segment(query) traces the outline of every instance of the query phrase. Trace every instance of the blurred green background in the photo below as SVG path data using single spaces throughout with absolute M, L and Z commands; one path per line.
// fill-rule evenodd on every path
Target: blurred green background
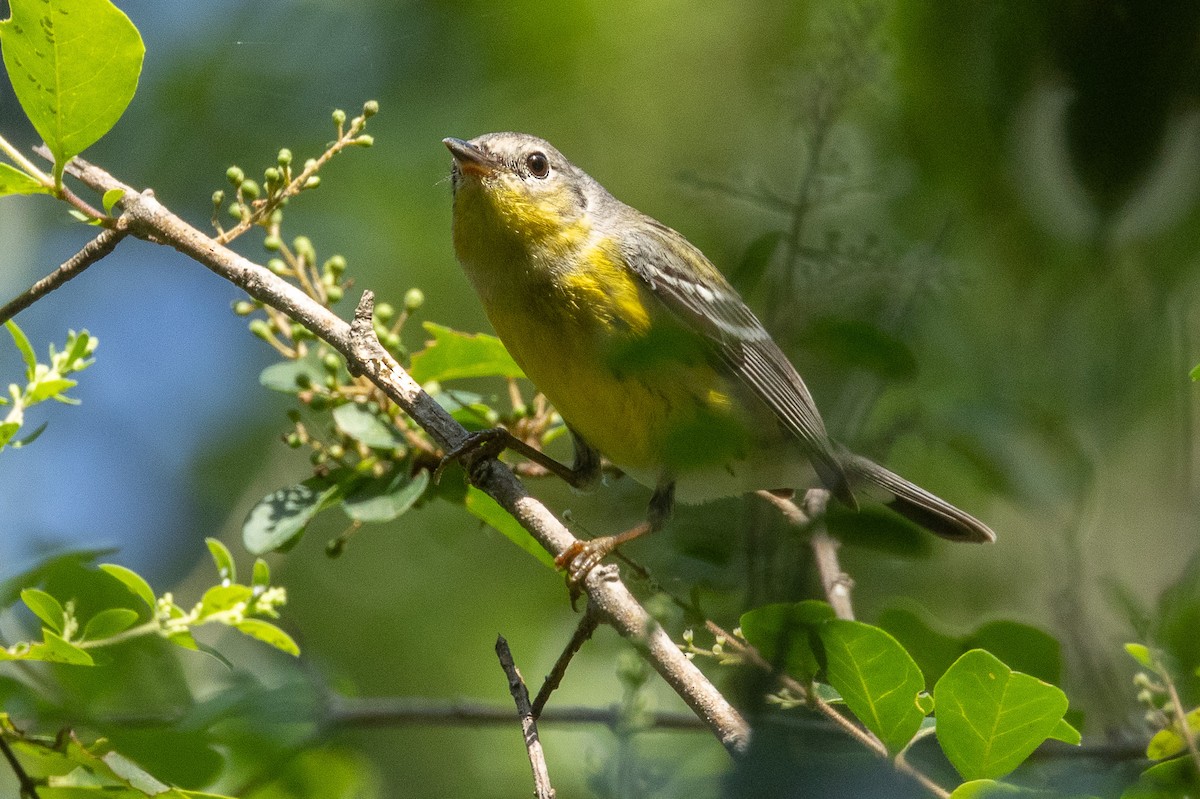
M 323 173 L 322 187 L 289 206 L 286 230 L 311 236 L 320 255 L 345 254 L 357 285 L 396 303 L 415 285 L 429 298 L 419 317 L 473 332 L 488 326 L 451 252 L 449 158 L 439 139 L 509 129 L 543 135 L 621 199 L 681 231 L 733 277 L 804 373 L 835 435 L 983 518 L 999 533 L 994 547 L 957 547 L 919 537 L 843 548 L 860 619 L 900 606 L 957 635 L 998 617 L 1040 625 L 1063 641 L 1064 689 L 1084 715 L 1085 741 L 1141 734 L 1120 642 L 1137 637 L 1131 618 L 1179 577 L 1197 544 L 1196 399 L 1187 371 L 1200 360 L 1194 301 L 1200 225 L 1200 6 L 1190 2 L 929 3 L 687 2 L 163 2 L 118 0 L 148 44 L 142 85 L 126 117 L 86 156 L 203 226 L 230 163 L 256 175 L 286 145 L 301 159 L 318 154 L 331 137 L 330 111 L 378 99 L 374 148 L 340 155 Z M 548 669 L 579 618 L 567 607 L 562 580 L 460 510 L 438 502 L 357 537 L 338 561 L 322 550 L 341 522 L 323 517 L 292 552 L 271 559 L 291 598 L 283 622 L 305 652 L 299 665 L 237 640 L 214 640 L 238 668 L 180 657 L 179 696 L 148 696 L 131 681 L 112 712 L 150 714 L 197 698 L 257 696 L 242 735 L 297 774 L 307 767 L 330 792 L 340 768 L 370 796 L 500 796 L 528 793 L 528 771 L 517 727 L 339 726 L 322 715 L 322 693 L 509 703 L 491 647 L 501 631 L 531 683 Z M 74 326 L 99 336 L 98 364 L 81 377 L 82 409 L 55 408 L 37 446 L 0 457 L 0 579 L 60 548 L 118 546 L 117 559 L 185 598 L 210 578 L 203 537 L 216 534 L 238 548 L 243 516 L 262 495 L 308 476 L 308 462 L 279 443 L 287 404 L 256 381 L 271 354 L 228 309 L 238 292 L 164 248 L 128 241 L 115 255 L 18 318 L 40 350 Z M 697 595 L 724 626 L 755 603 L 818 596 L 804 546 L 750 500 L 682 510 L 666 533 L 629 548 L 672 593 Z M 702 733 L 647 733 L 630 742 L 601 727 L 545 725 L 543 739 L 560 796 L 670 796 L 745 788 L 718 744 Z M 48 200 L 0 200 L 0 296 L 15 296 L 89 237 Z M 585 498 L 545 481 L 533 489 L 593 535 L 620 529 L 642 513 L 648 492 L 622 480 Z M 627 646 L 603 630 L 574 665 L 556 702 L 608 706 L 627 688 L 616 667 Z M 884 776 L 825 743 L 820 759 L 760 793 L 862 795 Z M 0 89 L 0 133 L 27 147 L 33 137 L 7 87 Z M 656 710 L 683 709 L 653 678 L 637 695 Z M 288 761 L 285 744 L 308 739 L 329 747 Z M 203 777 L 180 742 L 176 780 Z M 16 377 L 18 355 L 0 347 L 0 375 Z M 238 247 L 261 262 L 266 256 L 249 235 Z

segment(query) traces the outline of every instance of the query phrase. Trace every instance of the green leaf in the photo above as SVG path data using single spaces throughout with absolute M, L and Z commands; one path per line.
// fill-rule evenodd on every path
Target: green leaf
M 110 637 L 124 631 L 133 625 L 138 620 L 139 615 L 136 611 L 125 608 L 110 608 L 96 614 L 89 620 L 84 629 L 83 636 L 84 640 L 96 640 Z
M 42 185 L 24 172 L 8 164 L 0 163 L 0 196 L 13 195 L 26 195 L 40 193 L 49 193 L 50 189 Z
M 1189 374 L 1193 381 L 1200 381 L 1200 365 L 1196 365 L 1198 366 L 1193 367 Z
M 156 597 L 150 585 L 137 573 L 125 567 L 115 564 L 99 564 L 100 569 L 121 582 L 133 593 L 144 601 L 152 611 L 156 606 Z
M 56 180 L 61 174 L 62 165 L 106 134 L 121 116 L 135 93 L 144 53 L 142 38 L 127 16 L 107 0 L 11 0 L 11 18 L 0 23 L 0 44 L 16 98 L 56 158 Z
M 77 381 L 67 378 L 58 377 L 38 380 L 30 393 L 28 401 L 30 405 L 55 397 L 65 391 L 77 385 Z
M 33 349 L 27 337 L 16 323 L 10 319 L 5 324 L 16 346 L 20 352 L 27 368 L 27 379 L 32 380 L 37 366 L 37 359 Z
M 15 449 L 19 449 L 32 443 L 46 430 L 48 423 L 44 422 L 31 433 L 18 440 L 11 442 L 10 446 Z M 0 430 L 0 447 L 2 447 L 4 442 L 11 438 L 11 433 L 7 437 Z
M 1152 737 L 1147 746 L 1146 757 L 1151 760 L 1163 760 L 1182 753 L 1188 748 L 1186 742 L 1175 727 L 1160 729 Z M 1200 735 L 1200 707 L 1187 713 L 1186 718 L 1187 724 L 1193 735 Z
M 990 653 L 977 649 L 964 653 L 939 680 L 934 691 L 937 719 L 937 737 L 947 757 L 965 779 L 998 778 L 1014 770 L 1048 737 L 1057 730 L 1069 703 L 1061 689 L 1028 675 L 1013 671 Z
M 815 600 L 806 600 L 801 602 L 773 604 L 751 610 L 741 616 L 739 624 L 743 635 L 765 660 L 805 684 L 810 683 L 820 667 L 813 644 L 819 624 L 835 618 L 835 613 L 829 604 Z
M 105 192 L 102 197 L 102 204 L 104 209 L 107 214 L 111 215 L 114 207 L 124 196 L 124 190 L 119 188 L 114 188 Z
M 1080 795 L 1067 796 L 1059 792 L 1033 790 L 986 779 L 968 782 L 961 785 L 951 794 L 951 799 L 1096 799 Z
M 1070 745 L 1077 746 L 1081 745 L 1082 741 L 1081 733 L 1064 718 L 1059 720 L 1055 727 L 1047 737 Z
M 1124 646 L 1125 651 L 1141 665 L 1144 667 L 1154 669 L 1154 659 L 1148 647 L 1139 643 L 1126 643 Z
M 918 704 L 918 696 L 924 689 L 924 678 L 914 660 L 896 640 L 884 630 L 861 622 L 837 619 L 824 623 L 818 631 L 827 656 L 826 673 L 828 680 L 842 695 L 847 705 L 867 728 L 877 735 L 891 753 L 898 752 L 910 741 L 920 727 L 924 714 Z
M 243 540 L 247 550 L 256 555 L 283 548 L 291 544 L 301 535 L 308 524 L 319 512 L 334 503 L 340 494 L 341 488 L 336 482 L 331 484 L 329 479 L 314 477 L 295 485 L 279 489 L 266 497 L 252 508 L 243 524 Z
M 4 422 L 0 424 L 0 449 L 7 445 L 15 433 L 19 431 L 21 425 L 16 422 Z
M 468 489 L 464 505 L 469 513 L 498 531 L 519 547 L 551 569 L 557 569 L 553 558 L 520 524 L 486 493 L 472 486 Z
M 259 376 L 260 384 L 269 389 L 285 393 L 294 394 L 309 386 L 322 385 L 325 378 L 325 370 L 314 354 L 301 359 L 285 361 L 265 367 Z
M 257 558 L 254 563 L 252 577 L 252 587 L 256 592 L 267 588 L 270 584 L 270 569 L 268 563 L 261 558 Z
M 219 575 L 222 581 L 231 583 L 236 582 L 236 567 L 231 552 L 222 542 L 217 539 L 209 537 L 205 539 L 207 545 L 213 559 Z
M 50 629 L 43 628 L 43 642 L 32 645 L 22 659 L 37 660 L 74 665 L 94 665 L 92 658 L 86 651 L 68 642 Z
M 252 597 L 252 589 L 246 585 L 216 585 L 206 590 L 201 600 L 201 607 L 200 620 L 203 621 L 207 616 L 229 610 L 239 603 L 248 603 Z
M 423 384 L 432 381 L 442 382 L 460 378 L 499 376 L 504 377 L 522 377 L 523 373 L 498 338 L 484 334 L 467 334 L 427 321 L 423 326 L 435 338 L 425 349 L 413 355 L 411 373 L 414 379 Z
M 383 419 L 378 411 L 373 411 L 357 403 L 348 403 L 336 407 L 332 412 L 333 420 L 340 431 L 371 448 L 391 450 L 404 445 L 405 440 L 390 422 Z
M 1200 785 L 1200 773 L 1191 757 L 1181 757 L 1157 764 L 1143 771 L 1137 783 L 1121 794 L 1121 799 L 1184 799 L 1195 796 L 1197 785 Z
M 411 478 L 403 471 L 370 481 L 355 489 L 343 502 L 343 509 L 351 519 L 364 523 L 381 523 L 391 521 L 409 510 L 423 494 L 430 481 L 429 471 L 423 469 Z
M 247 619 L 233 626 L 240 631 L 247 635 L 251 636 L 293 656 L 299 656 L 299 647 L 287 633 L 272 623 L 259 619 Z
M 61 634 L 64 626 L 64 608 L 58 600 L 46 592 L 35 588 L 29 588 L 21 591 L 20 595 L 21 599 L 38 618 L 55 632 Z

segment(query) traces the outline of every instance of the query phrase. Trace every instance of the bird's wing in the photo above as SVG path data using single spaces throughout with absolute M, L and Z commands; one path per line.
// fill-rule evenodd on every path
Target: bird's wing
M 845 505 L 857 507 L 842 465 L 829 438 L 813 398 L 798 373 L 751 310 L 715 266 L 704 255 L 677 232 L 645 216 L 640 236 L 619 236 L 622 257 L 646 287 L 667 306 L 683 324 L 707 337 L 725 366 L 775 414 L 782 427 L 797 438 L 825 486 Z M 697 281 L 696 272 L 704 276 L 703 283 Z

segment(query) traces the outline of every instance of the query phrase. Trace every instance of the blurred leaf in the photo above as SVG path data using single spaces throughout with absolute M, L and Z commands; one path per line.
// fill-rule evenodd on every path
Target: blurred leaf
M 813 599 L 799 602 L 773 604 L 751 610 L 741 616 L 739 624 L 743 635 L 765 660 L 805 684 L 810 683 L 820 668 L 814 645 L 819 625 L 836 617 L 830 604 Z
M 139 614 L 135 611 L 125 608 L 110 608 L 95 615 L 89 620 L 84 629 L 82 637 L 86 640 L 93 640 L 107 638 L 122 632 L 130 627 L 138 620 Z
M 806 329 L 800 338 L 805 348 L 821 357 L 823 361 L 849 368 L 861 368 L 885 379 L 895 381 L 912 379 L 917 373 L 917 361 L 911 350 L 900 340 L 867 322 L 857 319 L 826 317 L 815 322 Z
M 1198 366 L 1193 367 L 1189 374 L 1193 381 L 1200 381 L 1200 365 L 1196 365 Z
M 282 651 L 295 656 L 299 656 L 300 652 L 298 645 L 289 635 L 277 626 L 269 622 L 259 619 L 247 619 L 234 625 L 241 632 L 266 643 Z
M 913 559 L 927 559 L 933 554 L 932 537 L 914 523 L 880 506 L 864 506 L 857 512 L 839 507 L 831 507 L 825 517 L 829 533 L 850 546 Z
M 973 634 L 964 638 L 966 649 L 985 649 L 1012 669 L 1052 684 L 1060 682 L 1062 668 L 1061 647 L 1058 641 L 1048 633 L 1033 626 L 1006 620 L 997 620 L 983 625 Z
M 1189 757 L 1182 757 L 1157 764 L 1142 772 L 1137 783 L 1123 792 L 1120 799 L 1184 799 L 1195 796 L 1200 784 L 1200 774 L 1194 761 Z
M 881 613 L 877 625 L 894 636 L 916 661 L 924 676 L 927 690 L 932 690 L 939 678 L 966 650 L 961 640 L 936 631 L 914 612 L 903 608 L 890 608 Z
M 236 582 L 236 566 L 231 552 L 220 540 L 208 536 L 205 540 L 219 575 L 222 581 Z
M 1139 643 L 1125 643 L 1124 650 L 1140 664 L 1147 668 L 1154 668 L 1153 658 L 1148 647 Z
M 430 477 L 428 470 L 421 469 L 412 477 L 402 471 L 366 482 L 354 490 L 343 502 L 342 507 L 351 519 L 364 523 L 381 523 L 391 521 L 406 512 L 420 499 L 429 483 Z
M 729 276 L 730 281 L 742 295 L 747 296 L 754 292 L 761 282 L 783 237 L 782 231 L 770 231 L 761 235 L 749 244 L 736 268 Z
M 950 799 L 1095 799 L 1095 797 L 1089 797 L 1081 795 L 1066 795 L 1060 792 L 1035 790 L 999 782 L 988 779 L 964 783 L 956 788 L 951 795 Z
M 357 403 L 346 403 L 335 408 L 332 412 L 334 421 L 340 431 L 371 448 L 391 450 L 403 446 L 406 441 L 390 422 L 385 420 L 379 413 Z
M 1146 757 L 1151 760 L 1163 760 L 1182 753 L 1187 749 L 1187 744 L 1183 737 L 1177 729 L 1172 727 L 1158 730 L 1152 737 L 1147 746 Z M 1186 718 L 1187 725 L 1194 736 L 1200 735 L 1200 707 L 1187 713 Z
M 101 564 L 99 568 L 124 584 L 130 591 L 143 600 L 152 611 L 156 608 L 156 597 L 151 587 L 140 575 L 125 567 L 115 564 Z
M 924 690 L 924 679 L 917 665 L 900 644 L 884 630 L 861 622 L 838 619 L 823 623 L 819 632 L 827 656 L 826 673 L 829 683 L 839 691 L 850 709 L 868 729 L 881 739 L 891 753 L 899 752 L 910 741 L 920 727 L 924 715 L 917 702 L 917 695 Z
M 77 385 L 77 381 L 67 378 L 49 378 L 47 379 L 40 379 L 34 384 L 34 388 L 29 394 L 28 400 L 31 405 L 56 396 Z
M 1067 698 L 1060 689 L 1027 675 L 1013 671 L 992 655 L 982 650 L 971 650 L 958 659 L 937 683 L 934 691 L 937 719 L 937 737 L 947 757 L 965 779 L 998 778 L 1014 770 L 1048 737 L 1058 729 L 1068 705 Z
M 0 163 L 0 196 L 13 195 L 27 195 L 39 193 L 47 193 L 51 191 L 22 171 L 6 163 Z
M 435 338 L 425 349 L 413 355 L 411 373 L 414 379 L 423 384 L 431 381 L 444 382 L 450 380 L 472 377 L 524 377 L 523 373 L 498 338 L 484 334 L 467 334 L 427 321 L 423 326 Z
M 20 439 L 10 442 L 9 445 L 14 449 L 19 449 L 32 443 L 46 430 L 48 423 L 44 422 L 30 434 Z M 15 428 L 12 432 L 7 435 L 0 434 L 0 445 L 2 445 L 11 439 L 11 435 L 16 432 Z
M 552 556 L 509 514 L 488 495 L 472 485 L 467 491 L 465 505 L 468 512 L 502 534 L 520 548 L 533 556 L 548 568 L 557 569 Z
M 263 558 L 257 558 L 254 563 L 252 577 L 252 589 L 264 589 L 270 585 L 270 569 L 268 564 Z
M 295 395 L 301 390 L 314 385 L 322 385 L 326 374 L 324 368 L 317 355 L 313 353 L 303 358 L 275 363 L 263 369 L 259 376 L 260 385 L 272 390 Z
M 64 608 L 58 600 L 44 591 L 33 588 L 21 590 L 21 598 L 25 605 L 40 619 L 55 632 L 61 634 L 63 630 L 64 620 Z
M 375 764 L 361 753 L 350 749 L 323 748 L 306 750 L 294 757 L 288 758 L 285 765 L 273 773 L 270 781 L 257 787 L 250 793 L 245 795 L 244 799 L 309 799 L 314 796 L 323 799 L 377 799 L 383 795 Z
M 288 546 L 301 535 L 308 524 L 320 511 L 336 503 L 341 493 L 341 486 L 335 481 L 322 477 L 313 477 L 298 484 L 280 489 L 270 494 L 252 508 L 244 521 L 242 530 L 244 545 L 252 554 L 259 555 Z
M 55 155 L 57 174 L 65 163 L 101 138 L 116 123 L 135 94 L 145 49 L 139 33 L 126 15 L 107 0 L 11 0 L 11 18 L 0 23 L 0 44 L 16 97 L 40 135 Z
M 1158 604 L 1157 621 L 1149 643 L 1164 650 L 1174 662 L 1172 672 L 1185 703 L 1191 705 L 1200 704 L 1200 681 L 1196 677 L 1195 671 L 1200 664 L 1200 635 L 1195 634 L 1200 628 L 1200 550 L 1197 550 L 1189 559 L 1180 577 L 1161 594 Z

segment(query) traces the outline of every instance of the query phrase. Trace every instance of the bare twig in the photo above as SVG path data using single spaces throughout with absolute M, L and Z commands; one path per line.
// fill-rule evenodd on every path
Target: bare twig
M 8 762 L 18 781 L 21 799 L 39 799 L 36 783 L 29 775 L 20 763 L 6 740 L 0 734 L 0 750 Z
M 1196 768 L 1200 772 L 1200 749 L 1198 749 L 1196 737 L 1189 724 L 1186 711 L 1174 681 L 1166 668 L 1159 668 L 1159 675 L 1165 685 L 1174 711 L 1175 721 L 1179 728 L 1179 734 L 1183 739 Z
M 532 705 L 533 718 L 540 718 L 546 703 L 552 692 L 558 688 L 569 664 L 574 656 L 591 637 L 600 622 L 589 605 L 572 637 L 559 657 L 550 673 L 546 677 Z
M 841 569 L 837 553 L 840 543 L 828 533 L 823 519 L 829 498 L 829 492 L 824 489 L 810 489 L 805 496 L 805 508 L 801 509 L 793 500 L 765 491 L 755 492 L 779 509 L 789 523 L 800 528 L 811 528 L 810 541 L 822 586 L 827 599 L 838 617 L 844 619 L 854 619 L 851 597 L 852 579 Z
M 350 325 L 290 283 L 214 241 L 163 206 L 150 192 L 140 193 L 94 166 L 75 158 L 67 167 L 67 171 L 99 194 L 114 188 L 124 189 L 122 221 L 133 236 L 169 245 L 246 291 L 252 297 L 290 316 L 342 354 L 352 375 L 364 375 L 423 428 L 444 451 L 461 446 L 468 432 L 422 389 L 377 340 L 372 324 L 373 294 L 365 291 Z M 743 750 L 750 733 L 745 720 L 650 616 L 620 580 L 614 568 L 596 568 L 588 575 L 583 586 L 599 619 L 636 644 L 641 653 L 732 753 Z M 494 459 L 474 467 L 471 478 L 532 534 L 541 546 L 556 557 L 577 540 L 539 501 L 530 496 L 511 470 Z
M 533 774 L 534 787 L 536 799 L 554 799 L 556 793 L 550 782 L 547 766 L 537 730 L 536 718 L 529 700 L 528 690 L 514 661 L 507 643 L 503 636 L 498 636 L 495 647 L 498 658 L 508 678 L 509 689 L 516 705 L 522 728 L 525 743 Z
M 0 324 L 4 323 L 39 299 L 81 273 L 89 266 L 110 253 L 128 233 L 122 229 L 105 229 L 98 236 L 87 243 L 83 248 L 48 275 L 34 283 L 29 289 L 0 308 Z

